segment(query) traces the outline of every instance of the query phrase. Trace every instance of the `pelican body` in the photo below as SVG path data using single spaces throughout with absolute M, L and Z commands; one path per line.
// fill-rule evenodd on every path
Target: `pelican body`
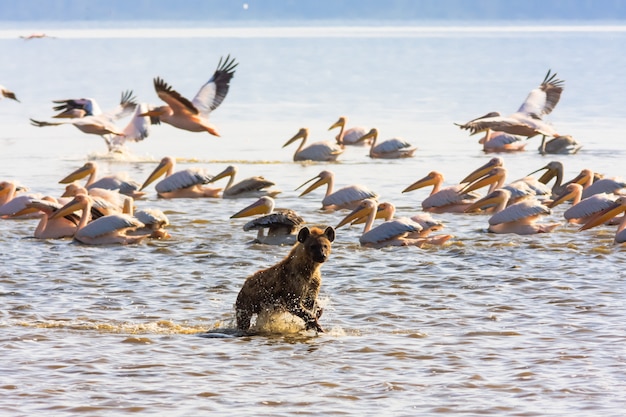
M 308 128 L 301 128 L 298 132 L 283 145 L 283 148 L 293 143 L 298 140 L 301 140 L 300 144 L 294 153 L 293 157 L 293 161 L 322 161 L 327 162 L 336 161 L 337 159 L 344 151 L 343 147 L 331 141 L 323 141 L 315 142 L 305 147 L 309 134 Z
M 322 210 L 333 210 L 348 209 L 352 210 L 358 206 L 362 200 L 369 198 L 377 199 L 378 194 L 361 185 L 352 185 L 344 187 L 338 190 L 334 191 L 334 174 L 330 171 L 321 171 L 317 176 L 312 178 L 299 186 L 296 190 L 312 181 L 316 181 L 300 194 L 300 198 L 319 187 L 327 185 L 325 196 L 322 201 Z
M 251 216 L 261 214 L 262 216 L 256 218 L 246 223 L 243 227 L 243 231 L 257 230 L 257 236 L 254 242 L 257 243 L 273 245 L 291 245 L 295 243 L 299 229 L 304 224 L 304 220 L 292 209 L 275 208 L 275 202 L 273 198 L 269 196 L 262 196 L 258 200 L 231 216 L 231 218 L 238 218 Z
M 159 164 L 146 180 L 139 190 L 142 190 L 164 174 L 165 178 L 157 183 L 155 187 L 159 197 L 164 198 L 190 198 L 219 197 L 221 188 L 215 188 L 205 187 L 204 185 L 210 183 L 213 177 L 207 173 L 204 169 L 198 168 L 191 168 L 174 172 L 175 162 L 172 157 L 164 157 Z
M 615 200 L 612 205 L 599 212 L 587 221 L 579 230 L 586 230 L 599 225 L 604 224 L 617 216 L 621 213 L 626 213 L 626 196 L 621 196 Z M 614 244 L 626 243 L 626 215 L 622 215 L 617 229 L 615 235 Z
M 445 178 L 439 171 L 431 171 L 429 174 L 404 189 L 401 193 L 409 192 L 424 187 L 432 185 L 433 187 L 429 196 L 421 202 L 423 211 L 438 213 L 450 212 L 457 213 L 464 212 L 466 208 L 479 198 L 479 194 L 473 191 L 467 192 L 462 191 L 464 186 L 460 184 L 441 188 Z
M 226 97 L 230 87 L 230 82 L 233 77 L 238 63 L 228 55 L 225 59 L 221 58 L 213 75 L 200 89 L 191 102 L 175 90 L 158 76 L 154 80 L 154 87 L 159 98 L 164 101 L 166 105 L 153 108 L 140 115 L 154 117 L 155 121 L 169 124 L 176 128 L 192 132 L 206 132 L 215 136 L 220 136 L 215 126 L 209 120 L 210 113 L 218 107 Z
M 229 177 L 229 180 L 222 193 L 222 198 L 245 198 L 266 196 L 274 197 L 280 193 L 280 190 L 275 190 L 269 189 L 275 185 L 275 183 L 260 176 L 256 176 L 245 179 L 237 183 L 234 183 L 237 172 L 237 167 L 230 165 L 221 172 L 213 177 L 210 181 L 212 183 L 222 178 Z
M 141 198 L 146 194 L 140 191 L 140 184 L 130 179 L 126 173 L 120 173 L 101 177 L 97 179 L 98 169 L 98 165 L 92 161 L 88 161 L 81 167 L 71 173 L 60 181 L 61 184 L 68 184 L 86 177 L 88 177 L 87 181 L 84 186 L 88 190 L 95 188 L 99 188 L 109 190 L 116 190 L 120 193 L 135 198 Z
M 349 145 L 368 146 L 371 144 L 371 140 L 367 140 L 359 141 L 359 139 L 369 132 L 366 128 L 358 126 L 346 129 L 347 117 L 341 116 L 334 124 L 330 126 L 329 130 L 339 127 L 340 131 L 336 138 L 337 144 L 341 146 L 344 145 Z
M 377 144 L 378 132 L 377 128 L 372 128 L 369 132 L 360 138 L 359 141 L 365 141 L 371 139 L 369 155 L 371 158 L 390 159 L 395 159 L 413 157 L 417 148 L 412 145 L 403 139 L 399 138 L 395 138 L 389 139 Z

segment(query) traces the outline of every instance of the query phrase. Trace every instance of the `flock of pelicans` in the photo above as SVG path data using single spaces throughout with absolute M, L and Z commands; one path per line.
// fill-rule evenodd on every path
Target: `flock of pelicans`
M 336 225 L 365 223 L 360 243 L 366 247 L 442 245 L 453 236 L 431 234 L 444 226 L 431 217 L 431 213 L 488 213 L 489 232 L 524 234 L 552 232 L 560 223 L 543 223 L 539 220 L 559 204 L 571 200 L 571 207 L 564 212 L 565 220 L 587 229 L 604 223 L 619 223 L 615 243 L 626 242 L 626 216 L 618 216 L 626 210 L 626 198 L 620 194 L 626 186 L 622 180 L 606 178 L 587 169 L 568 182 L 563 182 L 563 165 L 555 161 L 519 180 L 507 183 L 507 172 L 502 158 L 496 157 L 469 174 L 459 184 L 445 187 L 443 174 L 434 171 L 405 188 L 403 193 L 432 186 L 431 195 L 422 201 L 423 212 L 410 218 L 396 218 L 394 204 L 378 201 L 378 195 L 364 186 L 353 185 L 334 190 L 334 173 L 325 170 L 299 187 L 309 186 L 299 195 L 308 194 L 319 187 L 327 186 L 321 209 L 328 211 L 347 210 L 351 211 Z M 155 190 L 160 198 L 256 198 L 254 202 L 231 217 L 259 216 L 244 225 L 244 230 L 257 230 L 256 242 L 268 244 L 293 244 L 304 220 L 293 210 L 276 208 L 274 198 L 280 191 L 271 188 L 276 184 L 261 177 L 253 177 L 235 182 L 237 168 L 231 165 L 214 177 L 198 167 L 176 170 L 174 157 L 165 157 L 142 184 L 132 181 L 124 173 L 98 178 L 96 162 L 89 162 L 59 181 L 68 186 L 61 198 L 30 193 L 11 180 L 0 182 L 0 216 L 5 219 L 32 217 L 40 219 L 33 236 L 42 239 L 72 238 L 86 244 L 138 243 L 147 238 L 168 238 L 168 218 L 159 210 L 135 209 L 135 201 L 144 196 L 146 187 L 155 182 Z M 184 130 L 219 135 L 217 128 L 209 120 L 209 114 L 224 101 L 238 64 L 229 56 L 220 60 L 214 73 L 192 100 L 185 98 L 159 77 L 153 79 L 156 93 L 167 105 L 137 104 L 130 91 L 123 93 L 119 107 L 104 113 L 93 98 L 55 100 L 56 122 L 30 121 L 37 126 L 71 124 L 86 133 L 103 136 L 111 152 L 122 150 L 126 142 L 147 138 L 150 125 L 163 122 Z M 540 86 L 532 90 L 520 108 L 508 116 L 493 112 L 458 126 L 473 133 L 486 132 L 482 142 L 485 151 L 509 152 L 523 150 L 527 137 L 542 136 L 541 153 L 576 153 L 581 147 L 571 136 L 561 135 L 542 118 L 553 111 L 563 90 L 563 82 L 549 71 Z M 308 130 L 302 127 L 283 147 L 299 141 L 293 160 L 335 161 L 347 146 L 369 146 L 371 158 L 405 158 L 414 156 L 416 148 L 403 139 L 396 138 L 378 142 L 378 130 L 356 127 L 346 128 L 347 117 L 340 117 L 329 129 L 340 129 L 335 139 L 307 144 Z M 132 119 L 124 129 L 118 128 L 114 122 L 132 113 Z M 18 100 L 14 93 L 0 85 L 1 97 Z M 227 176 L 229 181 L 223 189 L 213 185 Z M 486 187 L 488 192 L 483 196 L 476 191 Z M 543 170 L 544 174 L 537 178 L 531 175 Z M 88 181 L 80 186 L 79 181 L 86 177 Z

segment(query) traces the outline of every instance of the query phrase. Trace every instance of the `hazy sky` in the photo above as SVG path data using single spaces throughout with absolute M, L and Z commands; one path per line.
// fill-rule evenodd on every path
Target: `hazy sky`
M 0 21 L 126 20 L 260 20 L 303 19 L 326 20 L 342 19 L 369 20 L 422 20 L 426 19 L 471 20 L 524 20 L 529 21 L 592 20 L 626 20 L 626 0 L 177 0 L 0 0 Z

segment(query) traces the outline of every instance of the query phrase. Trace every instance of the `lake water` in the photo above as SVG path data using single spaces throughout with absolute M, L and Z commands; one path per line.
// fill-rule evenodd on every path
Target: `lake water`
M 65 240 L 39 241 L 31 238 L 37 222 L 32 220 L 0 220 L 0 290 L 1 300 L 0 414 L 10 415 L 242 415 L 394 415 L 621 416 L 626 405 L 626 353 L 624 248 L 613 245 L 614 226 L 582 232 L 564 223 L 552 233 L 533 236 L 489 235 L 485 216 L 437 214 L 453 239 L 443 247 L 367 249 L 359 246 L 360 227 L 339 228 L 331 257 L 323 267 L 324 334 L 301 333 L 219 339 L 198 337 L 203 331 L 233 328 L 235 299 L 245 277 L 280 260 L 290 248 L 249 244 L 254 236 L 241 230 L 246 220 L 228 218 L 250 200 L 161 200 L 149 186 L 149 195 L 136 206 L 161 208 L 169 216 L 172 239 L 125 247 L 88 247 Z M 221 25 L 127 23 L 120 28 L 109 25 L 45 28 L 53 38 L 26 41 L 17 37 L 39 30 L 28 25 L 0 27 L 1 83 L 16 92 L 21 102 L 0 101 L 0 179 L 15 179 L 35 192 L 59 196 L 64 188 L 58 181 L 89 159 L 96 160 L 103 174 L 124 171 L 141 183 L 165 154 L 177 157 L 179 167 L 202 166 L 215 174 L 234 162 L 241 177 L 264 175 L 280 188 L 279 205 L 297 210 L 309 223 L 336 225 L 345 214 L 319 212 L 322 190 L 300 198 L 295 187 L 327 168 L 335 173 L 337 186 L 363 183 L 397 206 L 398 215 L 415 215 L 430 189 L 401 194 L 402 189 L 434 169 L 441 170 L 451 185 L 493 156 L 485 154 L 477 141 L 453 125 L 494 110 L 512 113 L 551 68 L 565 81 L 565 92 L 549 119 L 563 134 L 571 134 L 585 146 L 573 156 L 540 156 L 538 138 L 529 139 L 526 152 L 502 155 L 513 180 L 556 160 L 564 163 L 566 180 L 586 167 L 610 176 L 624 175 L 626 26 L 442 26 L 421 23 L 410 26 Z M 49 119 L 53 99 L 95 97 L 104 109 L 114 107 L 122 90 L 133 89 L 139 100 L 159 104 L 151 80 L 158 75 L 188 98 L 211 76 L 220 57 L 229 54 L 240 62 L 227 99 L 211 116 L 223 137 L 177 130 L 168 125 L 154 126 L 148 139 L 128 146 L 128 155 L 110 157 L 102 140 L 69 126 L 35 128 L 27 119 Z M 330 139 L 335 133 L 326 130 L 342 114 L 353 124 L 378 128 L 384 138 L 402 136 L 419 148 L 414 158 L 403 160 L 371 160 L 365 148 L 348 148 L 336 163 L 293 163 L 293 148 L 281 147 L 300 127 L 309 127 L 313 140 Z M 548 220 L 561 221 L 566 206 L 558 206 Z

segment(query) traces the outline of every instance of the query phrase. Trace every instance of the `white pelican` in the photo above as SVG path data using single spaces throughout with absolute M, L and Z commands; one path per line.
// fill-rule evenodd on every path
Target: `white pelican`
M 257 230 L 257 236 L 254 242 L 257 243 L 273 245 L 291 245 L 295 243 L 299 229 L 304 224 L 304 220 L 292 209 L 275 208 L 275 204 L 274 199 L 268 196 L 262 196 L 258 200 L 231 216 L 231 218 L 238 218 L 261 214 L 263 215 L 246 223 L 243 227 L 243 231 Z M 264 233 L 267 228 L 267 234 Z
M 171 237 L 169 233 L 164 229 L 170 224 L 168 218 L 161 210 L 155 209 L 141 209 L 134 212 L 134 217 L 141 222 L 145 226 L 137 228 L 135 231 L 130 231 L 129 234 L 134 235 L 140 235 L 149 234 L 149 237 L 155 239 L 167 239 Z
M 112 136 L 117 136 L 126 137 L 127 133 L 130 141 L 133 132 L 131 129 L 135 122 L 136 114 L 129 124 L 126 129 L 121 129 L 114 123 L 118 120 L 129 115 L 136 110 L 137 104 L 131 90 L 122 93 L 122 97 L 119 105 L 110 111 L 102 113 L 89 115 L 86 109 L 84 117 L 73 117 L 63 121 L 55 122 L 49 122 L 30 119 L 32 125 L 39 127 L 52 126 L 57 126 L 65 124 L 70 124 L 87 134 L 93 134 L 102 136 L 110 150 L 114 150 L 115 146 L 111 144 Z M 91 111 L 96 113 L 100 110 L 92 107 Z M 146 119 L 140 119 L 145 126 Z M 138 138 L 136 137 L 132 140 L 140 140 L 144 137 Z M 56 116 L 66 117 L 62 113 Z M 73 113 L 73 115 L 80 115 L 80 113 Z
M 238 63 L 229 55 L 224 59 L 220 58 L 216 69 L 212 76 L 200 89 L 191 101 L 184 97 L 159 77 L 154 79 L 154 87 L 159 98 L 164 101 L 166 105 L 152 108 L 141 115 L 153 117 L 176 128 L 193 132 L 207 132 L 215 136 L 220 136 L 215 126 L 209 122 L 209 114 L 218 107 L 226 97 Z
M 494 131 L 490 129 L 486 129 L 484 137 L 479 140 L 479 143 L 483 145 L 483 150 L 485 153 L 498 152 L 516 152 L 525 150 L 526 143 L 523 137 L 503 132 Z
M 92 187 L 88 189 L 80 185 L 76 182 L 72 182 L 65 187 L 65 191 L 61 196 L 61 198 L 72 198 L 79 194 L 83 193 L 88 194 L 95 199 L 100 200 L 104 200 L 117 210 L 131 215 L 134 202 L 133 198 L 119 192 L 119 190 L 114 190 Z
M 302 140 L 300 144 L 294 153 L 293 160 L 296 161 L 304 161 L 308 160 L 315 161 L 336 161 L 339 155 L 341 155 L 344 151 L 343 147 L 331 141 L 321 141 L 315 142 L 305 147 L 309 132 L 308 128 L 301 128 L 296 134 L 283 145 L 283 148 L 300 139 Z
M 497 112 L 492 112 L 461 125 L 457 124 L 461 129 L 468 130 L 473 134 L 489 129 L 505 132 L 510 134 L 523 136 L 529 138 L 537 135 L 548 136 L 558 136 L 556 130 L 549 124 L 543 121 L 542 117 L 552 112 L 552 111 L 559 101 L 563 88 L 563 81 L 556 78 L 557 73 L 551 74 L 550 69 L 540 86 L 532 90 L 527 97 L 525 101 L 516 112 L 508 116 L 502 116 Z
M 562 163 L 559 161 L 550 161 L 547 165 L 532 172 L 528 176 L 536 173 L 540 171 L 546 170 L 538 179 L 538 181 L 547 185 L 554 177 L 555 181 L 551 188 L 552 192 L 552 197 L 556 197 L 563 193 L 566 184 L 562 184 L 564 168 Z
M 359 139 L 359 141 L 364 141 L 372 138 L 369 155 L 372 158 L 389 159 L 393 159 L 413 157 L 417 148 L 412 145 L 403 139 L 399 138 L 395 138 L 389 139 L 377 144 L 378 132 L 377 128 L 372 128 L 371 130 Z
M 40 220 L 34 232 L 33 236 L 38 239 L 58 239 L 72 237 L 75 233 L 79 222 L 79 218 L 76 214 L 72 213 L 53 219 L 49 217 L 63 206 L 53 199 L 44 197 L 43 199 L 33 199 L 28 202 L 22 211 L 17 213 L 18 215 L 27 213 L 30 211 L 36 211 Z
M 593 216 L 589 221 L 582 226 L 579 230 L 586 230 L 599 225 L 604 224 L 617 216 L 618 214 L 626 212 L 626 197 L 621 196 L 609 207 Z M 618 244 L 626 242 L 626 215 L 622 215 L 617 229 L 615 235 L 614 244 Z
M 0 207 L 12 200 L 20 191 L 25 190 L 25 187 L 20 186 L 14 181 L 0 181 Z
M 229 180 L 222 193 L 222 198 L 239 198 L 258 197 L 266 195 L 272 197 L 277 195 L 282 191 L 269 188 L 275 185 L 275 183 L 266 179 L 261 176 L 256 176 L 245 179 L 233 185 L 237 172 L 237 168 L 231 164 L 221 172 L 213 177 L 210 181 L 211 183 L 228 176 Z
M 368 131 L 365 127 L 358 126 L 347 129 L 345 128 L 347 121 L 347 117 L 342 116 L 327 130 L 331 130 L 340 127 L 340 131 L 336 138 L 337 144 L 342 145 L 358 145 L 367 146 L 371 144 L 371 140 L 358 141 L 361 137 L 365 135 Z
M 98 165 L 92 161 L 88 161 L 81 167 L 71 173 L 60 181 L 61 184 L 68 184 L 88 176 L 87 181 L 84 186 L 88 190 L 92 188 L 100 188 L 110 190 L 117 190 L 121 193 L 136 199 L 142 197 L 146 194 L 140 190 L 140 184 L 129 178 L 127 173 L 119 173 L 102 177 L 97 179 L 98 169 Z
M 580 224 L 587 222 L 595 214 L 611 206 L 618 197 L 614 194 L 600 193 L 592 195 L 582 200 L 583 186 L 577 183 L 569 183 L 566 187 L 564 192 L 548 205 L 549 208 L 553 208 L 558 205 L 572 198 L 572 206 L 562 214 L 569 223 Z
M 576 154 L 583 146 L 570 135 L 558 135 L 547 141 L 546 140 L 545 135 L 542 139 L 542 141 L 538 149 L 542 155 L 549 154 Z
M 91 216 L 90 212 L 93 201 L 91 197 L 85 194 L 79 194 L 71 201 L 51 215 L 50 219 L 56 219 L 82 209 L 81 217 L 74 235 L 74 239 L 85 244 L 95 245 L 116 244 L 132 244 L 141 242 L 144 238 L 148 237 L 150 233 L 139 235 L 130 235 L 133 232 L 144 225 L 135 218 L 126 214 L 116 214 L 104 216 L 94 220 L 90 221 Z
M 368 198 L 376 199 L 378 194 L 361 185 L 352 185 L 344 187 L 338 190 L 334 191 L 334 174 L 330 171 L 323 170 L 318 176 L 312 178 L 295 189 L 297 190 L 312 181 L 317 180 L 299 195 L 301 197 L 309 193 L 322 185 L 327 185 L 325 196 L 322 201 L 322 210 L 326 210 L 353 209 L 358 206 L 361 201 Z
M 169 157 L 164 157 L 159 164 L 146 180 L 139 190 L 142 190 L 158 178 L 165 174 L 165 178 L 157 183 L 155 187 L 159 197 L 166 198 L 191 198 L 214 197 L 219 197 L 222 188 L 212 188 L 204 186 L 210 182 L 213 177 L 207 173 L 204 169 L 198 168 L 190 168 L 174 172 L 175 162 L 173 158 Z
M 626 182 L 621 179 L 617 178 L 601 178 L 594 181 L 591 185 L 584 187 L 582 198 L 584 199 L 592 195 L 602 193 L 612 193 L 622 195 L 624 191 L 623 190 L 626 186 Z
M 506 189 L 496 189 L 496 190 L 472 204 L 465 212 L 471 212 L 488 207 L 495 206 L 494 214 L 490 217 L 488 231 L 495 233 L 512 233 L 522 235 L 550 232 L 559 225 L 559 223 L 543 224 L 536 223 L 540 216 L 550 214 L 551 210 L 534 198 L 526 198 L 514 204 L 507 206 L 508 202 L 511 197 L 511 192 Z
M 11 91 L 2 85 L 0 85 L 0 99 L 6 98 L 14 100 L 18 102 L 20 102 L 17 98 L 14 92 Z
M 419 237 L 415 238 L 409 235 L 421 232 L 422 228 L 420 224 L 406 217 L 392 219 L 372 228 L 377 214 L 377 202 L 372 199 L 365 199 L 335 227 L 338 228 L 346 224 L 364 217 L 367 217 L 361 237 L 359 239 L 361 246 L 373 248 L 381 248 L 389 246 L 416 246 L 421 247 L 428 242 L 428 238 Z
M 479 194 L 475 192 L 462 192 L 464 186 L 460 184 L 441 188 L 444 181 L 444 175 L 437 171 L 431 171 L 428 175 L 405 188 L 401 193 L 409 192 L 426 186 L 433 185 L 431 193 L 421 204 L 423 211 L 439 213 L 450 212 L 461 213 L 475 201 L 479 198 Z

